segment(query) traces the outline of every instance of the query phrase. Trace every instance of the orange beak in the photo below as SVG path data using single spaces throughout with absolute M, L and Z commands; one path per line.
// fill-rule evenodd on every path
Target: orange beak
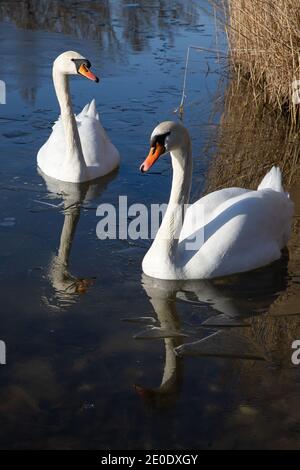
M 151 147 L 149 153 L 147 157 L 140 167 L 140 171 L 143 172 L 147 172 L 153 165 L 160 156 L 164 153 L 165 153 L 165 147 L 157 142 L 155 147 Z
M 99 78 L 93 73 L 88 69 L 86 65 L 82 64 L 79 68 L 78 71 L 80 74 L 91 80 L 96 82 L 97 83 L 99 82 Z

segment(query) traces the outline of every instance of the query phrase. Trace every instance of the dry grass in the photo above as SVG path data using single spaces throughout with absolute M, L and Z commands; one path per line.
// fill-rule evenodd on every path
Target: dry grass
M 300 15 L 299 2 L 293 3 L 289 0 L 260 1 L 254 0 L 221 0 L 217 3 L 225 8 L 225 1 L 227 5 L 225 26 L 229 41 L 231 62 L 233 73 L 225 93 L 219 130 L 215 141 L 211 141 L 208 147 L 208 154 L 213 155 L 207 177 L 206 193 L 222 188 L 236 186 L 240 187 L 255 188 L 272 165 L 278 165 L 282 170 L 285 188 L 291 192 L 291 197 L 295 204 L 295 214 L 292 233 L 289 244 L 289 258 L 288 267 L 289 279 L 298 279 L 300 271 L 300 248 L 299 243 L 300 215 L 300 191 L 299 187 L 300 171 L 299 159 L 300 151 L 300 138 L 299 127 L 291 124 L 297 124 L 297 109 L 291 104 L 291 84 L 294 79 L 300 79 L 299 61 L 300 43 Z M 266 360 L 276 363 L 279 371 L 277 375 L 278 389 L 284 390 L 291 379 L 291 344 L 300 331 L 299 301 L 300 295 L 300 283 L 290 280 L 268 307 L 268 314 L 255 316 L 250 319 L 250 327 L 243 330 L 246 338 L 264 351 Z M 257 361 L 243 361 L 234 372 L 241 375 L 240 383 L 249 389 L 254 386 L 258 376 L 263 378 L 262 385 L 271 398 L 272 408 L 275 401 L 283 410 L 284 404 L 279 392 L 274 392 L 274 384 L 267 372 L 264 363 Z M 287 443 L 282 443 L 278 438 L 278 446 L 284 447 Z M 220 9 L 222 25 L 224 26 L 224 16 Z M 262 434 L 265 438 L 267 432 L 265 428 Z M 274 283 L 277 275 L 274 269 Z
M 218 0 L 214 2 L 219 8 L 220 16 L 225 22 L 225 27 L 228 38 L 230 55 L 237 77 L 246 77 L 252 88 L 253 98 L 258 100 L 262 98 L 265 103 L 271 105 L 273 109 L 278 109 L 282 112 L 287 112 L 294 123 L 299 112 L 299 105 L 294 106 L 291 99 L 292 95 L 292 81 L 300 79 L 300 14 L 299 1 L 291 0 Z
M 290 278 L 299 277 L 300 271 L 300 248 L 299 243 L 300 217 L 300 191 L 299 184 L 300 170 L 299 163 L 300 133 L 287 123 L 285 116 L 266 106 L 262 100 L 254 100 L 253 91 L 246 79 L 231 79 L 225 94 L 223 111 L 216 140 L 211 142 L 207 152 L 213 155 L 208 172 L 205 192 L 209 193 L 217 189 L 236 186 L 256 189 L 262 178 L 273 165 L 278 165 L 282 170 L 285 188 L 290 191 L 292 200 L 295 204 L 295 214 L 292 233 L 288 246 L 289 250 L 288 270 Z M 300 331 L 300 312 L 299 308 L 300 286 L 299 282 L 288 282 L 286 286 L 282 285 L 280 295 L 266 307 L 268 315 L 253 317 L 250 322 L 252 328 L 244 329 L 245 336 L 265 351 L 266 357 L 286 367 L 290 362 L 291 343 Z M 274 269 L 272 283 L 278 281 L 278 272 Z M 260 364 L 256 363 L 255 368 L 259 368 Z
M 273 165 L 277 165 L 281 168 L 284 178 L 284 184 L 289 188 L 299 177 L 299 163 L 300 133 L 288 124 L 285 116 L 267 107 L 262 100 L 254 100 L 253 91 L 246 79 L 232 79 L 229 84 L 225 95 L 224 106 L 219 128 L 215 141 L 210 142 L 209 153 L 214 155 L 208 174 L 208 182 L 206 190 L 209 192 L 219 188 L 233 186 L 255 188 L 265 174 Z

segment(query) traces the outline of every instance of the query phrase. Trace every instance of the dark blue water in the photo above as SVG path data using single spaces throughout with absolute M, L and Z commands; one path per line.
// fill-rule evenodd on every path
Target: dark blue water
M 287 257 L 272 267 L 257 273 L 218 282 L 173 283 L 155 281 L 142 277 L 141 261 L 149 243 L 144 241 L 111 240 L 99 241 L 96 235 L 96 207 L 101 203 L 117 204 L 119 195 L 128 195 L 128 203 L 167 203 L 170 186 L 170 163 L 166 158 L 146 177 L 137 171 L 148 151 L 149 137 L 155 125 L 164 119 L 178 119 L 174 111 L 180 103 L 186 54 L 189 44 L 216 49 L 214 17 L 207 1 L 164 0 L 114 1 L 103 0 L 98 2 L 42 1 L 0 3 L 1 79 L 7 83 L 7 105 L 0 105 L 1 162 L 0 175 L 0 257 L 1 323 L 0 338 L 7 344 L 7 364 L 0 367 L 0 448 L 123 449 L 148 449 L 292 447 L 299 445 L 299 373 L 290 364 L 290 344 L 299 331 L 297 317 L 269 316 L 268 310 L 284 293 L 293 280 Z M 52 60 L 60 53 L 71 48 L 88 57 L 101 81 L 99 86 L 75 76 L 71 81 L 72 97 L 76 113 L 95 96 L 102 122 L 121 154 L 121 166 L 118 172 L 96 183 L 62 195 L 65 188 L 47 185 L 36 169 L 36 153 L 47 138 L 58 115 L 58 107 L 51 79 Z M 192 50 L 189 67 L 184 122 L 192 135 L 194 156 L 194 194 L 200 194 L 204 187 L 209 155 L 204 151 L 220 116 L 216 110 L 220 89 L 220 65 L 212 53 Z M 62 237 L 70 249 L 67 268 L 62 269 L 57 256 Z M 219 335 L 204 343 L 181 349 L 181 356 L 174 354 L 174 348 L 209 336 L 217 331 Z

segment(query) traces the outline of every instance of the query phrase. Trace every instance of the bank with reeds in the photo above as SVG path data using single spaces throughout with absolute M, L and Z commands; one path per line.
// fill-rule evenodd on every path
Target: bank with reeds
M 229 52 L 232 66 L 238 79 L 246 79 L 252 88 L 253 96 L 256 100 L 262 99 L 268 105 L 274 109 L 286 114 L 294 121 L 299 113 L 299 105 L 294 105 L 292 100 L 293 90 L 293 82 L 300 79 L 300 2 L 293 0 L 221 0 L 216 3 L 222 12 L 222 17 L 225 17 L 225 28 L 228 38 Z

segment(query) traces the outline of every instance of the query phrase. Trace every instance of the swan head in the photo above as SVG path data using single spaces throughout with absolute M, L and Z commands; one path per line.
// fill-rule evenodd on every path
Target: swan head
M 53 69 L 57 70 L 61 73 L 65 75 L 81 75 L 87 78 L 96 82 L 99 82 L 99 78 L 90 70 L 91 66 L 90 61 L 78 53 L 74 51 L 68 51 L 59 55 L 55 60 L 53 64 Z
M 159 124 L 153 131 L 150 140 L 150 149 L 149 153 L 147 157 L 140 167 L 140 172 L 147 172 L 153 165 L 157 161 L 159 157 L 164 155 L 170 152 L 174 152 L 188 145 L 189 145 L 190 139 L 189 134 L 186 128 L 181 124 L 177 122 L 170 121 L 166 121 Z

